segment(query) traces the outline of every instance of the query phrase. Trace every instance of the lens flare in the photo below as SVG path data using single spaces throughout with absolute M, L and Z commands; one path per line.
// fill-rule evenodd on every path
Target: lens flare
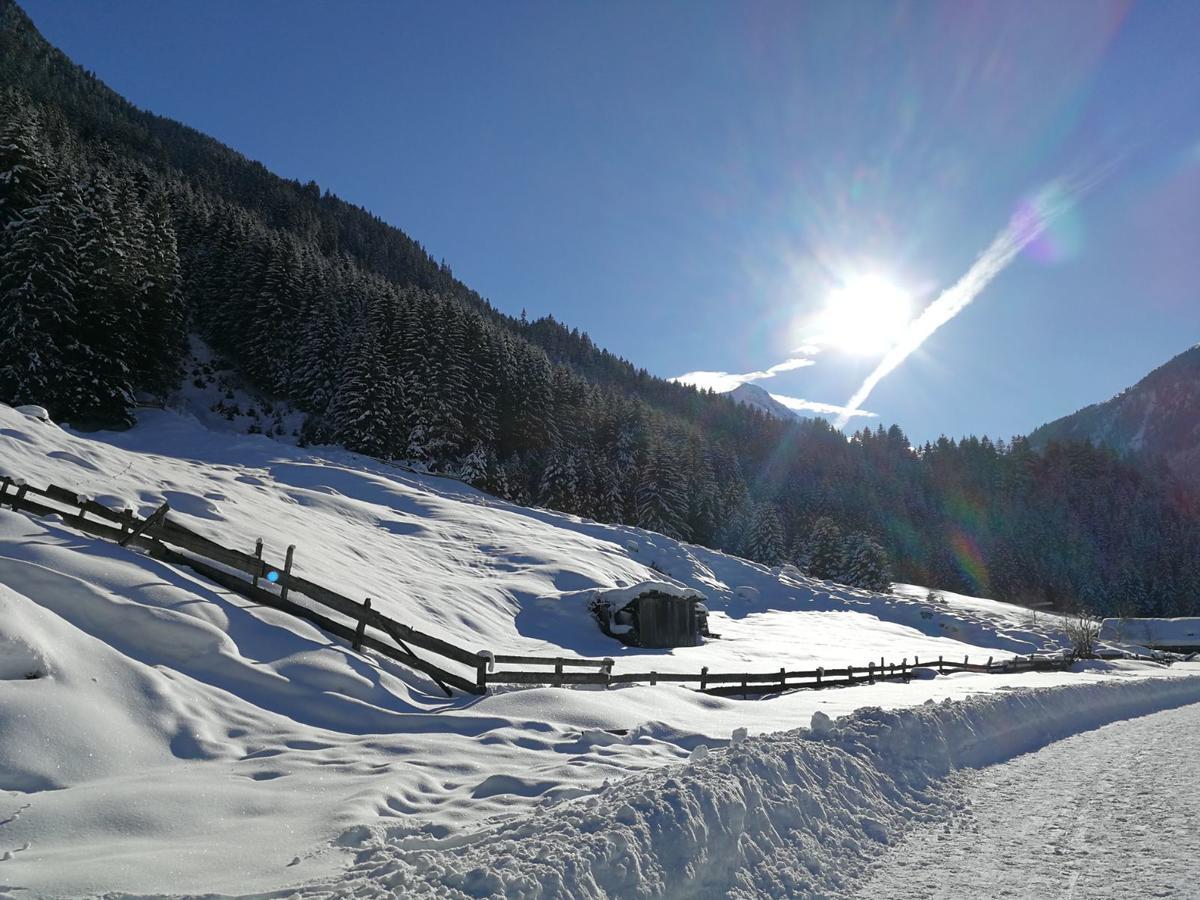
M 829 295 L 825 309 L 815 322 L 816 342 L 836 347 L 846 352 L 861 355 L 875 355 L 884 353 L 892 346 L 909 323 L 912 313 L 912 301 L 907 293 L 885 278 L 874 273 L 850 278 Z
M 1034 196 L 1021 202 L 1013 214 L 1013 224 L 1019 231 L 1035 235 L 1024 248 L 1023 253 L 1029 258 L 1039 263 L 1050 265 L 1066 262 L 1077 257 L 1082 250 L 1084 239 L 1083 224 L 1077 209 L 1060 185 L 1051 184 Z

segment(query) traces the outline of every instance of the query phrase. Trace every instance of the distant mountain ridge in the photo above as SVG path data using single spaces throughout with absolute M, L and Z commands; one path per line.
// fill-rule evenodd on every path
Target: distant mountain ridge
M 1042 426 L 1030 434 L 1029 439 L 1034 447 L 1041 448 L 1053 441 L 1082 440 L 1109 447 L 1122 454 L 1163 458 L 1174 473 L 1182 477 L 1200 479 L 1200 343 L 1156 369 L 1136 384 L 1107 401 L 1088 406 L 1075 413 Z
M 769 392 L 759 386 L 749 383 L 742 383 L 727 394 L 741 404 L 754 407 L 785 421 L 791 421 L 798 420 L 804 417 L 775 399 Z

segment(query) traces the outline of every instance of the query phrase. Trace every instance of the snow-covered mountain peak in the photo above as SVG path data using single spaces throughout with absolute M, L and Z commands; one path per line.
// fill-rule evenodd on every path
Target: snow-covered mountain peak
M 772 397 L 769 392 L 754 384 L 748 383 L 743 383 L 727 393 L 741 404 L 760 409 L 778 418 L 786 420 L 794 420 L 802 418 L 798 413 L 784 405 Z

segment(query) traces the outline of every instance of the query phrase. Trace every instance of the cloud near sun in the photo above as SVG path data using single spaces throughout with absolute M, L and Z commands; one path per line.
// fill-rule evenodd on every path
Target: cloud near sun
M 745 373 L 731 373 L 720 371 L 698 371 L 686 373 L 670 380 L 722 393 L 733 390 L 740 385 L 773 377 L 781 373 L 815 365 L 813 357 L 819 354 L 821 348 L 814 344 L 807 344 L 795 349 L 792 357 L 765 370 Z M 868 411 L 778 394 L 770 394 L 771 397 L 783 405 L 795 411 L 822 415 L 854 417 L 876 417 L 876 414 Z
M 787 371 L 815 365 L 814 357 L 826 346 L 836 346 L 848 352 L 883 354 L 879 363 L 844 406 L 796 399 L 782 395 L 770 395 L 792 409 L 834 415 L 837 428 L 842 428 L 854 417 L 876 417 L 860 407 L 877 385 L 917 350 L 932 334 L 960 313 L 1027 247 L 1042 237 L 1054 221 L 1071 209 L 1077 200 L 1110 175 L 1114 162 L 1071 184 L 1061 181 L 1045 186 L 1032 201 L 1022 205 L 1010 221 L 959 280 L 943 291 L 915 318 L 908 320 L 907 297 L 897 287 L 874 275 L 857 276 L 832 294 L 825 310 L 815 319 L 816 330 L 807 344 L 794 350 L 792 357 L 765 370 L 738 374 L 716 371 L 694 371 L 671 380 L 725 393 L 742 384 L 770 378 Z

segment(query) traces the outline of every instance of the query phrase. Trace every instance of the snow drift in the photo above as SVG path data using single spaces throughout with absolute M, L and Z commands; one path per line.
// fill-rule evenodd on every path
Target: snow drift
M 343 879 L 301 891 L 299 895 L 416 896 L 560 898 L 733 896 L 742 897 L 824 896 L 848 887 L 910 822 L 935 820 L 949 813 L 935 783 L 954 769 L 998 762 L 1074 733 L 1125 718 L 1200 700 L 1200 678 L 1044 689 L 894 711 L 868 708 L 833 722 L 818 712 L 811 728 L 740 741 L 721 752 L 695 755 L 689 764 L 664 767 L 502 827 L 444 842 L 411 838 L 403 829 L 380 828 L 346 835 L 358 849 L 359 861 Z

